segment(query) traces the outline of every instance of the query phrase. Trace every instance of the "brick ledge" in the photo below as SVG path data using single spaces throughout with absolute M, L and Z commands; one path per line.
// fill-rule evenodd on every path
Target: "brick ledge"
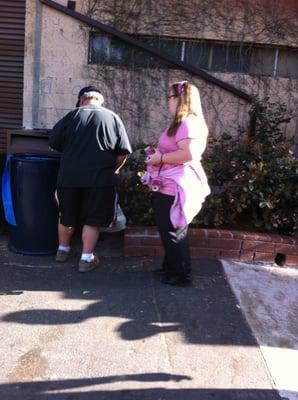
M 207 229 L 199 229 L 191 228 L 189 231 L 189 236 L 192 258 L 216 258 L 227 259 L 250 262 L 254 261 L 259 262 L 263 262 L 276 263 L 281 266 L 289 266 L 298 268 L 298 239 L 292 238 L 287 236 L 272 234 L 229 230 Z M 158 233 L 155 227 L 129 227 L 125 230 L 124 237 L 124 256 L 163 256 L 163 251 Z

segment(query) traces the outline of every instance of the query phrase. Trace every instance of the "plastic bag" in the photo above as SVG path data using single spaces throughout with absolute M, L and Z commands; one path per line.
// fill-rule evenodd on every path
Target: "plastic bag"
M 115 214 L 113 220 L 109 226 L 107 227 L 102 227 L 99 229 L 103 232 L 118 232 L 125 229 L 126 227 L 126 218 L 119 204 L 118 203 L 116 209 Z

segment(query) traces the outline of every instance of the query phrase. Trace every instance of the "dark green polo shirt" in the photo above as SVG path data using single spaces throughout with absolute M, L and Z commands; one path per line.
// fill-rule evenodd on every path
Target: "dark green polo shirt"
M 68 187 L 92 187 L 113 186 L 115 183 L 115 175 L 116 159 L 118 155 L 125 155 L 131 153 L 131 146 L 124 126 L 120 118 L 113 112 L 105 108 L 94 105 L 80 106 L 71 111 L 54 126 L 49 136 L 49 146 L 54 149 L 62 153 L 57 183 L 57 186 Z

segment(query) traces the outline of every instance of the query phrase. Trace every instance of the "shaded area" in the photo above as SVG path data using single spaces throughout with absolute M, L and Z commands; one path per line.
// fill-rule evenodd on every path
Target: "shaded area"
M 96 329 L 104 328 L 104 317 L 118 318 L 117 331 L 118 340 L 133 341 L 158 335 L 167 332 L 180 332 L 168 341 L 179 351 L 181 336 L 187 344 L 212 344 L 216 353 L 216 345 L 231 345 L 231 351 L 235 352 L 234 346 L 257 346 L 252 334 L 243 317 L 227 282 L 220 262 L 213 260 L 193 261 L 194 282 L 192 287 L 181 288 L 161 284 L 159 279 L 151 271 L 158 267 L 161 259 L 111 257 L 102 258 L 102 267 L 85 275 L 79 274 L 76 269 L 70 267 L 78 262 L 56 265 L 51 258 L 23 258 L 9 254 L 9 259 L 6 254 L 0 265 L 1 276 L 0 291 L 6 302 L 16 297 L 17 301 L 12 309 L 18 309 L 16 304 L 23 304 L 27 309 L 13 312 L 2 313 L 0 329 L 11 323 L 29 326 L 41 325 L 58 327 L 67 324 L 72 324 L 79 329 L 79 324 L 91 318 L 96 318 Z M 217 386 L 217 381 L 213 374 L 217 367 L 207 363 L 198 368 L 195 359 L 190 362 L 183 357 L 192 355 L 191 351 L 184 355 L 180 354 L 173 365 L 173 370 L 179 373 L 159 373 L 157 366 L 145 368 L 156 372 L 149 373 L 101 376 L 101 369 L 97 366 L 93 373 L 99 377 L 85 377 L 86 368 L 79 379 L 37 380 L 46 378 L 42 371 L 36 375 L 6 375 L 5 379 L 14 381 L 0 384 L 0 399 L 11 400 L 153 400 L 201 400 L 276 400 L 281 399 L 275 390 L 269 389 L 236 389 L 204 388 L 199 384 L 194 388 L 196 382 L 211 381 L 213 386 Z M 39 305 L 48 300 L 48 292 L 59 293 L 56 307 L 44 309 Z M 254 379 L 255 386 L 268 388 L 272 386 L 265 374 L 261 377 Z M 239 369 L 238 374 L 243 375 L 244 382 L 239 380 L 241 387 L 246 387 L 246 372 Z M 70 355 L 67 351 L 64 357 L 66 363 L 72 362 Z M 64 300 L 73 299 L 78 301 L 66 303 L 67 310 L 63 309 Z M 19 360 L 23 372 L 24 365 L 23 354 Z M 257 371 L 262 372 L 263 364 L 258 364 Z M 263 362 L 258 357 L 250 362 Z M 157 340 L 155 352 L 161 348 Z M 137 363 L 133 371 L 139 371 Z M 247 386 L 254 386 L 251 382 L 247 381 Z M 135 359 L 127 360 L 134 365 Z M 124 364 L 122 369 L 125 373 L 127 369 Z M 218 386 L 224 385 L 219 379 Z M 51 304 L 56 304 L 54 296 Z M 250 378 L 251 368 L 247 372 Z M 25 295 L 29 292 L 30 300 Z M 74 370 L 79 367 L 75 363 Z M 209 356 L 205 354 L 206 362 Z
M 276 392 L 272 390 L 260 389 L 218 389 L 214 388 L 206 389 L 177 389 L 165 388 L 120 390 L 91 390 L 79 392 L 64 390 L 102 384 L 124 380 L 147 381 L 159 381 L 172 379 L 176 380 L 175 376 L 164 374 L 140 374 L 140 375 L 99 378 L 54 381 L 50 382 L 46 381 L 38 382 L 8 384 L 0 386 L 0 397 L 6 400 L 75 400 L 151 400 L 155 399 L 164 400 L 246 400 L 281 400 Z M 63 390 L 63 393 L 56 393 Z
M 21 298 L 22 292 L 31 291 L 51 291 L 62 292 L 67 299 L 95 300 L 83 309 L 62 310 L 58 309 L 33 309 L 8 313 L 2 316 L 1 322 L 13 322 L 21 324 L 43 325 L 76 324 L 90 318 L 107 317 L 117 317 L 129 320 L 119 325 L 118 331 L 121 338 L 125 340 L 136 340 L 152 336 L 163 332 L 180 331 L 188 343 L 199 344 L 234 345 L 256 346 L 256 342 L 243 318 L 224 275 L 220 261 L 212 260 L 194 261 L 194 282 L 193 287 L 183 288 L 164 285 L 152 273 L 153 263 L 151 259 L 145 262 L 141 259 L 125 258 L 107 259 L 102 268 L 86 275 L 82 275 L 68 266 L 55 266 L 51 268 L 26 268 L 1 265 L 1 276 L 0 293 L 9 294 L 18 294 Z

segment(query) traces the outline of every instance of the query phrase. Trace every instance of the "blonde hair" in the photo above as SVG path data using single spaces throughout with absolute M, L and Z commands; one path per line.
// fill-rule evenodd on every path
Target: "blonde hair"
M 187 81 L 183 81 L 172 84 L 170 88 L 174 96 L 178 98 L 178 102 L 175 116 L 170 126 L 167 131 L 168 136 L 175 136 L 176 133 L 182 121 L 190 115 L 198 116 L 202 121 L 203 125 L 207 128 L 205 120 L 203 115 L 200 97 L 199 91 L 197 87 L 191 83 Z

